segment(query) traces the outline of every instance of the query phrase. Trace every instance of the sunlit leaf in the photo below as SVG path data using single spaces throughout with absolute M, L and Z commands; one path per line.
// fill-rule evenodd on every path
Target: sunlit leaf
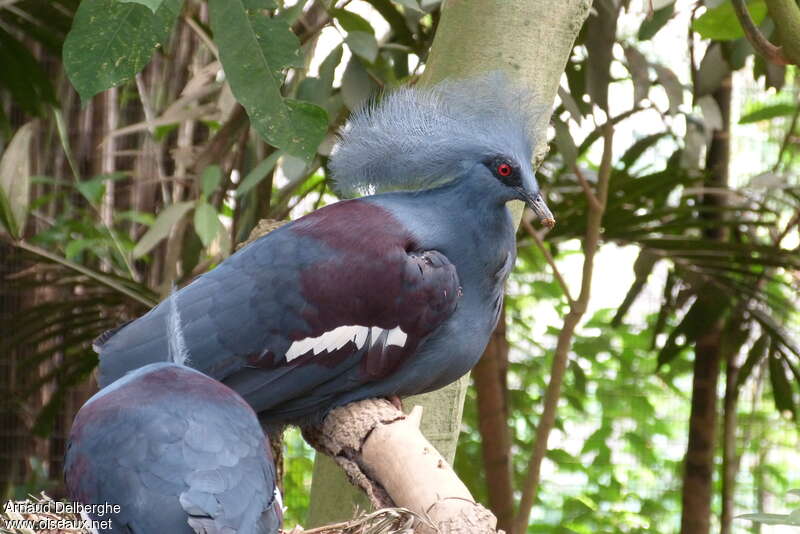
M 740 118 L 739 123 L 744 124 L 753 123 L 761 121 L 768 120 L 778 117 L 790 116 L 797 111 L 797 105 L 786 103 L 778 103 L 757 108 L 745 114 Z
M 157 245 L 162 240 L 168 236 L 172 229 L 186 214 L 195 204 L 189 201 L 185 201 L 170 205 L 159 213 L 154 223 L 142 237 L 133 249 L 132 255 L 135 259 L 145 255 Z
M 206 248 L 210 245 L 219 234 L 221 225 L 216 211 L 211 205 L 204 201 L 200 201 L 197 205 L 194 212 L 194 227 L 197 234 Z
M 718 41 L 739 39 L 744 36 L 744 32 L 736 16 L 732 2 L 725 1 L 720 3 L 715 7 L 709 9 L 702 15 L 693 21 L 692 28 L 704 38 Z M 751 17 L 756 25 L 761 24 L 767 13 L 766 3 L 762 0 L 749 0 L 746 5 Z
M 661 8 L 656 9 L 651 17 L 645 19 L 640 27 L 638 34 L 638 40 L 645 41 L 650 39 L 663 28 L 666 23 L 671 19 L 674 12 L 674 4 L 671 3 Z
M 18 129 L 0 159 L 0 188 L 3 194 L 0 209 L 3 213 L 2 222 L 8 232 L 14 237 L 20 237 L 24 229 L 27 216 L 30 197 L 31 151 L 31 145 L 35 129 L 35 122 L 29 122 Z
M 353 12 L 342 9 L 335 9 L 330 11 L 332 14 L 346 32 L 364 32 L 374 36 L 374 30 L 370 22 L 359 15 Z
M 220 185 L 222 180 L 222 173 L 220 167 L 217 165 L 211 165 L 204 169 L 201 176 L 201 188 L 202 196 L 207 199 L 210 195 L 214 193 Z

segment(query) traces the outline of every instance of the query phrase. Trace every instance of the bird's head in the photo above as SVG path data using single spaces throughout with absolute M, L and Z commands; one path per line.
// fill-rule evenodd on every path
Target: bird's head
M 525 201 L 545 225 L 552 227 L 554 220 L 541 195 L 531 162 L 535 140 L 531 130 L 548 107 L 534 105 L 528 92 L 512 84 L 504 74 L 497 72 L 477 78 L 444 82 L 429 88 L 408 87 L 397 90 L 355 112 L 341 133 L 329 164 L 339 191 L 348 197 L 387 191 L 428 189 L 456 181 L 469 181 L 487 200 L 503 202 L 515 199 Z

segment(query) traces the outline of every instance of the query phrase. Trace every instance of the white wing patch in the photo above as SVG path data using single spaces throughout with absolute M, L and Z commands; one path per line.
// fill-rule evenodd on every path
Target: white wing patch
M 386 345 L 394 345 L 399 347 L 403 347 L 407 339 L 407 335 L 399 326 L 389 330 Z
M 361 350 L 369 339 L 371 347 L 378 342 L 383 333 L 387 332 L 386 345 L 404 346 L 408 336 L 399 326 L 387 331 L 381 328 L 356 325 L 343 325 L 315 337 L 309 337 L 292 343 L 285 356 L 287 363 L 309 352 L 313 352 L 314 356 L 324 352 L 331 353 L 343 347 L 351 341 Z

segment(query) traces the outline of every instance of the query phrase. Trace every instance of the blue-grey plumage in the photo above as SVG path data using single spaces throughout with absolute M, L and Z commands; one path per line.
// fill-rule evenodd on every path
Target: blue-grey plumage
M 155 363 L 133 371 L 92 397 L 79 411 L 73 424 L 65 460 L 65 480 L 71 499 L 87 505 L 117 504 L 120 512 L 100 516 L 88 514 L 94 520 L 111 520 L 111 527 L 100 532 L 137 533 L 276 534 L 281 525 L 282 511 L 270 450 L 254 412 L 246 402 L 229 388 L 199 372 L 174 363 Z
M 493 75 L 481 79 L 448 83 L 428 89 L 404 89 L 384 97 L 381 102 L 356 114 L 344 131 L 329 163 L 333 176 L 342 192 L 370 195 L 329 205 L 263 236 L 189 284 L 141 318 L 105 337 L 99 347 L 101 385 L 109 384 L 129 370 L 163 358 L 168 351 L 170 309 L 176 310 L 183 328 L 182 344 L 187 364 L 224 382 L 244 397 L 267 424 L 319 420 L 330 408 L 367 397 L 417 394 L 441 387 L 463 375 L 477 362 L 498 319 L 503 297 L 503 285 L 515 261 L 515 230 L 505 203 L 515 199 L 527 201 L 546 224 L 553 219 L 542 200 L 531 165 L 532 140 L 528 128 L 537 112 L 503 76 Z

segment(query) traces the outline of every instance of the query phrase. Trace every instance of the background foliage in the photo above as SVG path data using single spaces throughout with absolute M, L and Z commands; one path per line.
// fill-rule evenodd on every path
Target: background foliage
M 509 430 L 508 470 L 516 499 L 523 487 L 556 340 L 578 284 L 590 196 L 599 179 L 603 123 L 613 124 L 615 138 L 600 252 L 594 270 L 594 300 L 572 341 L 565 383 L 530 532 L 636 532 L 677 530 L 698 342 L 717 332 L 712 409 L 720 413 L 714 459 L 713 513 L 722 528 L 731 528 L 721 503 L 733 498 L 735 513 L 779 508 L 798 481 L 790 469 L 796 461 L 800 354 L 796 307 L 800 268 L 797 68 L 772 64 L 753 52 L 729 2 L 597 0 L 567 65 L 549 132 L 553 143 L 540 171 L 540 182 L 560 223 L 549 234 L 521 226 L 518 264 L 508 289 L 506 334 L 499 338 L 505 416 Z M 173 288 L 216 265 L 244 241 L 260 219 L 290 219 L 338 199 L 324 171 L 334 134 L 349 112 L 378 90 L 414 82 L 424 65 L 440 14 L 439 1 L 402 0 L 277 2 L 273 0 L 22 0 L 0 3 L 0 220 L 5 230 L 0 249 L 2 315 L 0 349 L 5 374 L 0 475 L 11 491 L 22 492 L 45 479 L 59 479 L 64 436 L 74 411 L 91 391 L 96 358 L 89 345 L 98 334 L 140 314 Z M 481 429 L 475 388 L 471 389 L 455 467 L 479 500 L 495 505 L 493 471 L 483 464 L 482 447 L 507 447 Z M 304 521 L 313 454 L 296 432 L 285 438 L 285 488 L 289 524 Z M 763 0 L 746 2 L 754 22 L 770 37 L 775 27 Z M 725 469 L 732 469 L 736 488 L 723 484 Z M 565 281 L 554 277 L 547 254 Z

